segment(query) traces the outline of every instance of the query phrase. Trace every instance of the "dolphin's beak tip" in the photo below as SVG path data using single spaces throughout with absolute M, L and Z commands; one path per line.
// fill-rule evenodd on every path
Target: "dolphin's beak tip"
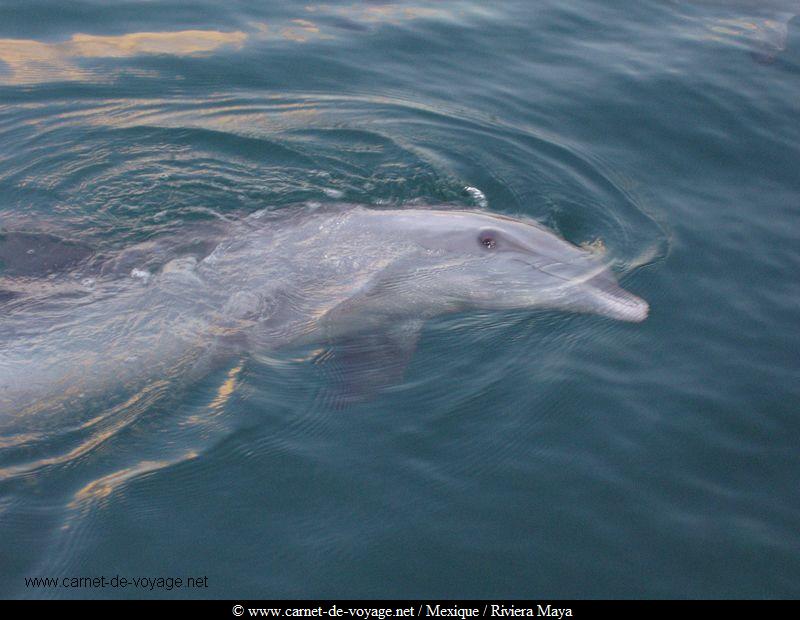
M 644 320 L 648 318 L 650 309 L 649 303 L 640 298 L 636 298 L 636 304 L 631 306 L 625 313 L 625 316 L 621 317 L 622 319 L 630 322 L 639 323 L 643 322 Z
M 610 303 L 606 300 L 608 304 L 601 313 L 620 321 L 636 323 L 641 323 L 648 317 L 650 309 L 648 302 L 640 298 L 629 293 L 625 292 L 624 296 L 620 295 Z
M 633 320 L 635 322 L 642 322 L 648 318 L 650 310 L 649 304 L 647 302 L 643 301 L 638 314 Z
M 620 321 L 639 323 L 643 321 L 648 317 L 650 309 L 648 302 L 620 287 L 616 281 L 606 280 L 597 280 L 590 289 L 592 298 L 593 310 L 597 313 Z

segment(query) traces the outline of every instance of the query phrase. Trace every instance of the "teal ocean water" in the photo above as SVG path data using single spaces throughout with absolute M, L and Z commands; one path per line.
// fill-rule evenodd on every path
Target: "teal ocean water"
M 345 409 L 327 407 L 319 395 L 323 381 L 313 364 L 256 353 L 187 381 L 167 373 L 156 391 L 86 420 L 79 410 L 0 437 L 0 597 L 796 597 L 800 595 L 800 40 L 800 7 L 792 1 L 591 0 L 391 2 L 100 1 L 4 0 L 0 4 L 0 226 L 58 234 L 105 254 L 228 219 L 308 201 L 403 206 L 444 203 L 536 219 L 574 243 L 603 247 L 614 260 L 623 286 L 650 302 L 650 317 L 640 324 L 555 312 L 466 313 L 428 322 L 401 384 Z M 115 577 L 207 577 L 207 589 L 30 587 L 25 577 Z M 8 335 L 10 310 L 0 305 L 0 334 Z

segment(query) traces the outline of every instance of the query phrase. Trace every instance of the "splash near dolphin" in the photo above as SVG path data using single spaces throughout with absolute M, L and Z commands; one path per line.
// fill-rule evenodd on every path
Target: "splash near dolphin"
M 413 352 L 422 324 L 435 316 L 472 310 L 551 309 L 596 314 L 625 321 L 641 322 L 648 314 L 648 303 L 620 287 L 602 256 L 571 244 L 531 220 L 517 219 L 478 211 L 431 208 L 379 209 L 355 205 L 305 205 L 273 212 L 262 211 L 205 232 L 206 237 L 174 242 L 171 253 L 155 253 L 155 241 L 109 256 L 91 255 L 83 245 L 44 235 L 6 233 L 0 287 L 5 293 L 0 329 L 0 429 L 17 420 L 91 408 L 94 404 L 148 398 L 169 379 L 187 381 L 221 357 L 300 346 L 334 346 L 347 394 L 374 393 L 399 378 Z M 36 252 L 46 254 L 37 276 Z M 147 262 L 154 253 L 161 257 L 161 263 Z

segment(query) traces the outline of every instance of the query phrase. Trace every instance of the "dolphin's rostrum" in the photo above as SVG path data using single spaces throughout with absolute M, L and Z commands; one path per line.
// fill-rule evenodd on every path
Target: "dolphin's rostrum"
M 306 205 L 297 208 L 258 212 L 216 234 L 208 252 L 173 257 L 156 268 L 141 257 L 141 265 L 130 263 L 137 251 L 129 249 L 126 260 L 106 260 L 88 289 L 55 294 L 50 298 L 34 295 L 44 283 L 27 272 L 23 278 L 0 277 L 0 288 L 15 288 L 0 324 L 0 424 L 32 414 L 85 409 L 89 402 L 139 393 L 154 381 L 198 372 L 207 360 L 229 353 L 321 344 L 337 346 L 348 393 L 370 393 L 397 379 L 413 351 L 422 323 L 435 316 L 474 309 L 492 310 L 545 308 L 597 314 L 625 321 L 642 321 L 648 315 L 648 303 L 621 288 L 601 256 L 569 243 L 534 222 L 476 211 L 435 208 L 376 209 L 355 205 L 320 206 Z M 66 282 L 86 282 L 91 261 L 83 263 L 83 272 L 64 277 Z M 122 275 L 107 265 L 124 265 Z M 48 264 L 69 263 L 53 258 Z

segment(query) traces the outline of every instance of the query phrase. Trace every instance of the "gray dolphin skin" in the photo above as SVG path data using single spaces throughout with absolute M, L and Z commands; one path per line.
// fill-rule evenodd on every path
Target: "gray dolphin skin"
M 800 13 L 800 0 L 688 0 L 692 4 L 707 8 L 718 13 L 720 18 L 718 26 L 729 30 L 735 29 L 744 37 L 752 41 L 756 48 L 754 55 L 756 59 L 765 62 L 771 62 L 778 54 L 786 49 L 788 36 L 788 28 L 790 21 Z M 732 18 L 738 19 L 739 23 L 731 21 Z
M 339 347 L 338 359 L 351 392 L 371 392 L 397 380 L 413 351 L 423 321 L 439 315 L 470 310 L 551 309 L 590 313 L 636 323 L 647 318 L 648 303 L 621 288 L 601 256 L 568 243 L 534 222 L 477 211 L 436 208 L 377 209 L 356 205 L 306 205 L 256 213 L 214 231 L 214 237 L 191 247 L 204 249 L 148 263 L 148 252 L 158 253 L 150 243 L 109 258 L 86 260 L 74 268 L 75 244 L 49 243 L 49 248 L 69 248 L 68 260 L 49 259 L 47 265 L 67 263 L 71 270 L 59 277 L 36 278 L 27 259 L 23 276 L 0 276 L 0 289 L 14 289 L 5 301 L 0 302 L 0 429 L 38 414 L 84 411 L 145 398 L 165 382 L 186 381 L 209 368 L 213 360 L 255 351 L 322 345 Z

